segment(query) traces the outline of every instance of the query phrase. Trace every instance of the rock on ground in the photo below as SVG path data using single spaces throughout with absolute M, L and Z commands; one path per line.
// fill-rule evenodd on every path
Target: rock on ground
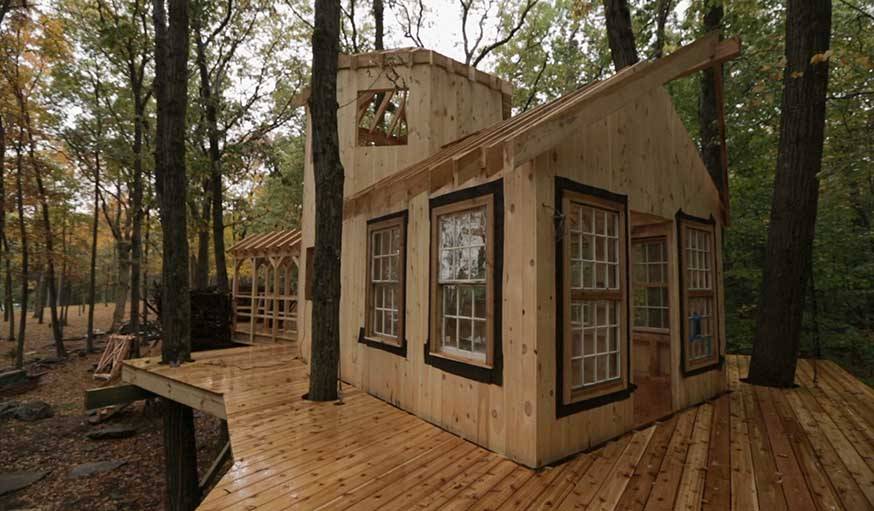
M 0 495 L 4 495 L 11 492 L 24 488 L 38 481 L 47 475 L 49 472 L 41 471 L 34 471 L 32 472 L 22 472 L 0 473 Z
M 136 427 L 121 425 L 119 426 L 114 426 L 100 429 L 87 433 L 87 437 L 93 440 L 114 439 L 126 438 L 132 436 L 136 433 Z
M 72 478 L 87 477 L 96 474 L 107 472 L 113 470 L 125 464 L 127 462 L 119 459 L 114 461 L 108 461 L 87 463 L 76 466 L 69 473 L 68 478 Z

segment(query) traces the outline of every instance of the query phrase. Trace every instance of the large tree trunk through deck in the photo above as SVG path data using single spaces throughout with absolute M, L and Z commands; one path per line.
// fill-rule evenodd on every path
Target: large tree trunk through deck
M 315 219 L 314 278 L 318 279 L 319 285 L 313 287 L 313 324 L 317 325 L 312 331 L 312 350 L 310 372 L 309 398 L 318 401 L 337 400 L 337 387 L 339 356 L 339 331 L 340 275 L 344 170 L 340 160 L 337 125 L 337 69 L 340 5 L 338 0 L 316 0 L 313 37 L 312 94 L 309 101 L 310 113 L 312 120 L 313 162 L 315 189 Z
M 155 152 L 155 174 L 163 235 L 162 246 L 163 255 L 161 312 L 162 334 L 162 363 L 175 365 L 189 361 L 191 348 L 190 325 L 191 318 L 188 263 L 188 246 L 186 209 L 187 183 L 185 161 L 186 112 L 187 106 L 188 20 L 188 0 L 169 0 L 169 17 L 165 12 L 165 0 L 153 0 L 153 18 L 155 30 L 155 87 L 157 102 L 157 126 Z M 200 492 L 198 482 L 193 417 L 189 407 L 166 401 L 163 419 L 166 490 L 165 508 L 171 511 L 191 511 L 200 502 Z
M 7 270 L 7 279 L 4 284 L 4 294 L 10 295 L 11 278 L 9 260 L 11 255 L 9 251 L 9 247 L 6 241 L 5 206 L 5 165 L 6 143 L 6 134 L 5 127 L 2 116 L 0 116 L 0 248 Z M 10 300 L 4 300 L 4 320 L 12 324 L 12 311 L 9 305 Z M 12 340 L 11 334 L 8 340 Z
M 701 148 L 700 154 L 705 167 L 722 193 L 724 182 L 721 147 L 722 142 L 719 116 L 718 103 L 722 99 L 718 97 L 716 72 L 713 67 L 703 70 L 700 82 L 700 86 L 698 116 Z M 705 33 L 721 29 L 723 14 L 722 0 L 704 0 L 706 9 L 701 30 Z
M 604 5 L 608 40 L 614 65 L 616 71 L 636 63 L 639 59 L 632 27 L 630 12 L 627 0 L 603 0 Z
M 821 168 L 824 138 L 826 96 L 829 71 L 828 59 L 822 55 L 830 49 L 832 5 L 830 0 L 788 0 L 786 21 L 786 61 L 780 139 L 762 290 L 748 381 L 755 384 L 783 387 L 793 386 L 800 341 L 805 292 L 812 254 L 819 186 L 818 174 Z

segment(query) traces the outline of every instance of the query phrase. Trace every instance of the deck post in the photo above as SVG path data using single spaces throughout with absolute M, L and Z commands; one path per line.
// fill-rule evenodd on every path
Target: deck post
M 250 314 L 250 323 L 249 342 L 254 344 L 254 339 L 256 315 L 256 300 L 258 281 L 258 272 L 257 259 L 253 257 L 251 258 L 252 270 L 251 299 Z
M 233 339 L 237 329 L 238 318 L 237 313 L 237 299 L 239 291 L 239 264 L 240 264 L 235 255 L 231 259 L 234 270 L 231 287 L 232 293 L 232 329 L 231 327 L 232 334 L 231 339 Z
M 271 292 L 273 313 L 271 332 L 272 342 L 277 342 L 277 332 L 279 312 L 279 296 L 277 292 L 280 283 L 279 278 L 279 266 L 282 261 L 282 257 L 280 256 L 278 264 L 272 257 L 271 262 L 273 274 L 273 280 Z

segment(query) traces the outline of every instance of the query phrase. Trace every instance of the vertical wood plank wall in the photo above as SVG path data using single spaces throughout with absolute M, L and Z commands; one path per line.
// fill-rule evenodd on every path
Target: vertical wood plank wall
M 428 190 L 411 189 L 404 195 L 384 198 L 344 221 L 343 240 L 341 318 L 341 368 L 346 380 L 383 399 L 451 431 L 527 465 L 536 467 L 598 444 L 629 430 L 633 425 L 633 398 L 557 419 L 555 409 L 555 288 L 554 177 L 560 176 L 629 196 L 629 209 L 673 220 L 678 208 L 692 215 L 721 219 L 718 195 L 665 91 L 659 89 L 606 118 L 530 162 L 517 162 L 516 169 L 504 169 L 504 263 L 502 309 L 503 386 L 484 384 L 440 371 L 424 363 L 424 348 L 428 335 L 430 227 Z M 346 169 L 346 196 L 437 151 L 442 145 L 502 119 L 502 92 L 439 66 L 417 65 L 397 69 L 410 90 L 408 119 L 410 133 L 408 146 L 359 148 L 355 147 L 354 100 L 357 90 L 392 86 L 375 68 L 341 69 L 338 82 L 341 155 Z M 358 344 L 358 329 L 363 326 L 367 219 L 405 209 L 408 213 L 406 276 L 406 358 Z M 679 369 L 679 294 L 671 293 L 673 406 L 678 410 L 724 390 L 724 371 L 719 370 L 684 379 Z M 306 151 L 303 247 L 313 246 L 314 195 L 310 147 Z M 311 301 L 301 304 L 299 335 L 303 357 L 309 359 Z M 677 262 L 677 247 L 674 240 L 668 242 L 672 265 Z M 719 327 L 724 331 L 723 301 L 719 295 Z M 301 263 L 299 289 L 304 289 L 306 262 Z M 717 247 L 721 247 L 721 230 L 717 228 Z M 723 259 L 717 249 L 719 270 Z
M 535 160 L 537 200 L 554 206 L 554 177 L 560 176 L 592 186 L 627 195 L 630 211 L 657 216 L 673 222 L 677 211 L 682 208 L 686 213 L 706 218 L 712 215 L 721 226 L 718 195 L 666 91 L 658 89 L 604 119 L 594 122 L 583 132 Z M 555 299 L 553 286 L 544 286 L 539 295 L 538 336 L 537 349 L 542 370 L 538 375 L 538 462 L 548 463 L 562 458 L 573 452 L 589 448 L 633 428 L 633 394 L 629 399 L 557 419 L 555 400 Z M 725 389 L 724 368 L 685 379 L 680 370 L 680 330 L 679 293 L 672 291 L 670 298 L 671 317 L 672 403 L 675 411 L 716 395 Z M 538 269 L 545 283 L 555 275 L 554 235 L 551 229 L 554 210 L 541 208 L 536 245 L 545 252 L 537 259 Z M 678 257 L 676 239 L 673 233 L 668 242 L 671 264 L 676 268 Z M 720 295 L 719 323 L 724 340 L 723 302 Z M 717 268 L 721 282 L 722 251 L 717 250 Z M 679 290 L 676 272 L 672 272 L 673 290 Z M 717 229 L 716 247 L 721 247 L 721 229 Z

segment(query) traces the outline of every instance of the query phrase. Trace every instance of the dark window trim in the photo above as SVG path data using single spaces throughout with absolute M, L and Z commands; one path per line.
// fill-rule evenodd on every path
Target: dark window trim
M 722 343 L 719 320 L 719 290 L 714 288 L 714 332 L 716 339 L 717 361 L 687 371 L 686 335 L 688 327 L 686 318 L 685 301 L 686 290 L 684 281 L 685 271 L 684 264 L 685 260 L 682 231 L 685 222 L 696 223 L 713 227 L 713 250 L 717 250 L 715 235 L 715 229 L 716 221 L 712 214 L 707 219 L 687 214 L 680 208 L 675 215 L 678 255 L 678 282 L 680 294 L 679 306 L 680 322 L 679 328 L 680 336 L 680 370 L 682 375 L 687 378 L 705 373 L 714 370 L 721 369 L 724 363 L 724 356 L 721 349 Z M 718 279 L 716 264 L 716 256 L 714 252 L 714 286 L 721 285 L 721 280 L 717 285 Z
M 625 348 L 627 384 L 625 388 L 612 393 L 570 403 L 564 403 L 564 316 L 564 291 L 563 286 L 564 264 L 564 241 L 562 235 L 557 235 L 555 249 L 556 301 L 556 418 L 560 418 L 602 406 L 629 398 L 636 388 L 632 381 L 631 366 L 631 300 L 626 298 L 626 344 Z M 555 177 L 555 233 L 561 233 L 563 228 L 563 203 L 565 192 L 579 193 L 622 204 L 625 210 L 625 232 L 630 241 L 630 219 L 627 196 L 587 185 L 562 177 Z M 628 288 L 631 276 L 630 269 L 630 242 L 626 242 L 625 258 L 626 284 L 625 294 L 628 298 Z
M 402 251 L 400 255 L 401 265 L 401 272 L 403 285 L 401 289 L 401 307 L 400 314 L 403 325 L 403 334 L 400 339 L 400 346 L 370 338 L 365 335 L 366 327 L 362 326 L 359 331 L 358 343 L 406 358 L 407 354 L 407 347 L 406 332 L 407 320 L 406 316 L 407 252 L 408 210 L 403 210 L 367 220 L 368 234 L 369 239 L 369 226 L 378 223 L 401 218 L 403 236 Z M 370 291 L 369 282 L 370 277 L 369 272 L 365 277 L 367 283 L 365 293 Z M 368 317 L 370 311 L 365 309 L 365 325 Z M 371 253 L 367 253 L 368 261 L 371 257 Z M 365 266 L 369 269 L 369 262 Z
M 433 228 L 430 224 L 431 212 L 436 208 L 453 203 L 492 194 L 494 223 L 493 232 L 493 274 L 491 279 L 493 288 L 493 362 L 490 368 L 458 361 L 430 353 L 431 341 L 430 337 L 432 312 L 431 307 L 436 305 L 430 303 L 432 279 L 431 252 L 437 247 L 429 246 L 429 293 L 428 328 L 429 335 L 424 344 L 425 363 L 446 372 L 484 383 L 502 385 L 503 358 L 502 353 L 502 302 L 504 219 L 503 178 L 429 199 L 429 245 Z

